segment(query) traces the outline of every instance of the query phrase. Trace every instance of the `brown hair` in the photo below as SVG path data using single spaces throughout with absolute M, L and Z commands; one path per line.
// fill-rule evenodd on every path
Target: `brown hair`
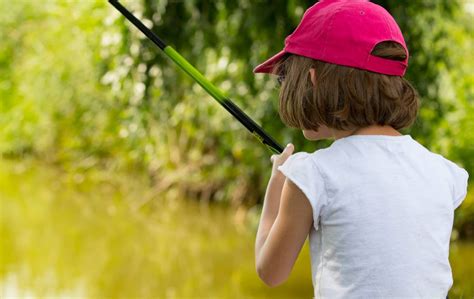
M 289 54 L 273 68 L 273 73 L 284 77 L 279 96 L 280 100 L 279 107 L 280 118 L 288 126 L 301 129 L 317 130 L 322 125 L 339 130 L 352 130 L 372 125 L 390 125 L 396 130 L 408 127 L 415 121 L 420 103 L 417 93 L 410 83 L 401 76 L 394 76 L 377 73 L 355 68 L 332 64 L 293 54 Z M 394 42 L 382 42 L 375 47 L 371 54 L 388 59 L 397 60 L 404 60 L 407 56 L 402 46 Z M 313 67 L 316 74 L 316 85 L 313 85 L 309 71 Z

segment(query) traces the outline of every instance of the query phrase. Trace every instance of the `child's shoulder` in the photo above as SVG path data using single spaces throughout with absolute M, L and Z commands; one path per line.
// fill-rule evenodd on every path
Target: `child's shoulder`
M 327 148 L 322 148 L 318 149 L 313 152 L 308 152 L 302 151 L 292 154 L 289 158 L 293 163 L 308 164 L 316 164 L 327 163 L 333 160 L 339 160 L 342 152 L 329 147 Z
M 431 152 L 445 168 L 448 173 L 456 180 L 467 180 L 469 176 L 468 172 L 463 168 L 456 163 L 446 158 L 440 154 Z
M 447 174 L 447 179 L 450 183 L 452 185 L 453 199 L 454 208 L 457 208 L 463 201 L 467 194 L 469 174 L 467 171 L 456 163 L 446 158 L 440 154 L 434 153 L 433 154 L 440 162 L 444 167 Z
M 468 175 L 467 171 L 456 163 L 457 162 L 452 161 L 441 154 L 433 151 L 429 149 L 420 143 L 415 140 L 415 144 L 417 145 L 420 150 L 421 154 L 424 154 L 428 156 L 434 161 L 442 165 L 448 172 L 457 176 L 462 175 L 460 176 Z

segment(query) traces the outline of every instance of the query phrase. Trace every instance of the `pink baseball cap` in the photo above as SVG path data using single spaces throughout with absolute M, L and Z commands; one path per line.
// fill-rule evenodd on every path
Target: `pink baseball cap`
M 400 28 L 392 16 L 382 6 L 363 0 L 321 0 L 306 10 L 298 27 L 286 38 L 283 50 L 259 65 L 252 71 L 256 73 L 271 73 L 275 64 L 287 53 L 295 54 L 330 63 L 362 69 L 383 74 L 400 76 L 404 75 L 408 64 L 408 51 Z M 397 61 L 374 56 L 370 54 L 376 45 L 384 41 L 393 41 L 402 45 L 406 52 L 407 56 L 404 61 Z

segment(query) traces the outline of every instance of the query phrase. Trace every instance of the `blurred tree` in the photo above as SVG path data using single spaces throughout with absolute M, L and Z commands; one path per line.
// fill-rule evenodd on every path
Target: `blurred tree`
M 0 153 L 16 155 L 28 151 L 59 162 L 86 168 L 102 164 L 111 167 L 145 168 L 153 179 L 157 189 L 204 200 L 228 201 L 235 205 L 253 205 L 261 201 L 270 172 L 270 153 L 219 105 L 112 7 L 103 1 L 70 2 L 62 1 L 39 2 L 23 0 L 12 2 L 0 0 L 0 4 L 10 9 L 0 11 L 0 38 L 4 41 L 0 53 L 0 106 Z M 253 67 L 282 48 L 285 37 L 295 29 L 305 10 L 315 2 L 298 0 L 282 1 L 209 1 L 123 0 L 124 4 L 149 27 L 183 55 L 281 143 L 294 142 L 297 151 L 311 151 L 329 145 L 329 141 L 313 143 L 306 142 L 300 131 L 285 128 L 277 116 L 278 89 L 272 76 L 252 73 Z M 474 166 L 473 131 L 473 68 L 472 25 L 461 1 L 434 0 L 402 1 L 375 1 L 388 9 L 398 21 L 407 41 L 411 56 L 407 77 L 417 88 L 423 100 L 419 119 L 411 129 L 405 130 L 426 146 L 456 160 L 472 172 Z

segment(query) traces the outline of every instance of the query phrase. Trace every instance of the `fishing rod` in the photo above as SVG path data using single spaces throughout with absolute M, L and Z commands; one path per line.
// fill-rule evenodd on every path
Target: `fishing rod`
M 209 94 L 243 125 L 262 143 L 268 147 L 273 152 L 279 154 L 283 152 L 283 147 L 279 144 L 254 121 L 229 99 L 225 96 L 223 92 L 214 85 L 208 80 L 192 65 L 174 49 L 168 45 L 149 29 L 117 0 L 109 0 L 110 3 L 143 33 L 183 70 L 208 92 Z

